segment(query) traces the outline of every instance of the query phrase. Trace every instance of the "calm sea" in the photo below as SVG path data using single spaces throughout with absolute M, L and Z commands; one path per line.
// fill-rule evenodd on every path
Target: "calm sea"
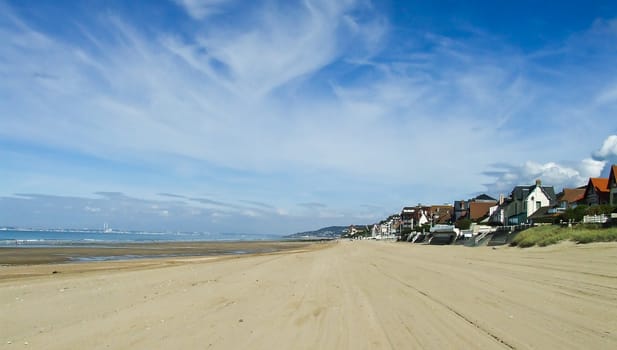
M 231 234 L 209 233 L 164 233 L 142 232 L 120 232 L 116 231 L 110 232 L 85 231 L 39 230 L 0 230 L 0 246 L 22 246 L 26 247 L 67 246 L 81 245 L 79 246 L 98 245 L 107 243 L 170 242 L 246 241 L 277 240 L 281 239 L 281 236 L 264 234 Z

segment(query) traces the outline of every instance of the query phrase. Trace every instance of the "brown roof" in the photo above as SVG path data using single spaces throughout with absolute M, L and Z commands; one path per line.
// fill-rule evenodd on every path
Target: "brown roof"
M 578 201 L 583 199 L 585 194 L 586 189 L 584 188 L 564 188 L 562 193 L 560 196 L 559 201 L 565 201 L 568 203 L 574 203 Z
M 495 201 L 493 202 L 470 202 L 469 205 L 469 218 L 474 221 L 475 221 L 483 217 L 488 215 L 490 207 L 494 206 L 498 203 Z

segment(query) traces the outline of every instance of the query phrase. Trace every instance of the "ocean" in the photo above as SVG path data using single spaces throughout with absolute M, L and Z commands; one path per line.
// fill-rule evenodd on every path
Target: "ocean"
M 17 246 L 26 247 L 35 247 L 90 246 L 99 246 L 106 243 L 112 244 L 125 243 L 151 243 L 174 242 L 208 242 L 231 241 L 252 241 L 281 240 L 282 236 L 270 234 L 248 234 L 226 233 L 203 233 L 171 232 L 158 233 L 154 232 L 116 231 L 109 232 L 80 230 L 16 230 L 0 229 L 0 247 L 13 247 Z

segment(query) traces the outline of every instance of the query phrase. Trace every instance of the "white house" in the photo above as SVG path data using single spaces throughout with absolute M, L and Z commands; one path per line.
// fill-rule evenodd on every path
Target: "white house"
M 529 186 L 516 186 L 513 190 L 511 196 L 511 201 L 505 211 L 509 224 L 518 224 L 525 223 L 528 217 L 542 207 L 550 206 L 554 204 L 556 200 L 554 189 L 552 186 L 542 186 L 541 181 L 537 180 L 535 185 Z

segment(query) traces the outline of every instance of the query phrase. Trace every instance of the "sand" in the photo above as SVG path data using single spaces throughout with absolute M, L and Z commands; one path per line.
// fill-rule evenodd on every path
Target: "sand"
M 28 247 L 12 246 L 0 247 L 0 265 L 25 265 L 76 262 L 102 260 L 126 260 L 132 257 L 146 258 L 151 257 L 205 256 L 222 255 L 233 255 L 249 253 L 261 253 L 299 249 L 314 242 L 308 241 L 222 241 L 218 242 L 169 242 L 147 243 L 110 243 L 88 244 L 76 244 L 65 246 Z
M 503 247 L 497 249 L 415 245 L 404 243 L 366 241 L 342 242 L 313 245 L 302 250 L 250 256 L 218 258 L 214 257 L 159 259 L 146 264 L 142 261 L 83 264 L 0 267 L 0 275 L 17 268 L 34 270 L 33 275 L 19 274 L 0 281 L 0 348 L 75 349 L 453 349 L 617 349 L 617 243 L 584 245 L 562 244 L 553 247 L 524 249 Z M 81 265 L 79 270 L 71 270 L 70 265 Z

